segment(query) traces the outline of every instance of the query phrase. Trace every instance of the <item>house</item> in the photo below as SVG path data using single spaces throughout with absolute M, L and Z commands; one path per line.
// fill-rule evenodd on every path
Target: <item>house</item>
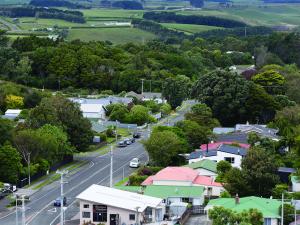
M 234 168 L 235 167 L 240 168 L 242 159 L 247 153 L 248 150 L 249 149 L 226 144 L 222 144 L 220 145 L 214 149 L 215 148 L 209 148 L 206 150 L 198 150 L 191 153 L 189 157 L 189 164 L 194 163 L 200 161 L 204 159 L 208 159 L 217 162 L 224 160 L 230 162 Z
M 139 94 L 135 93 L 137 92 L 132 91 L 128 92 L 125 96 L 126 97 L 131 97 L 136 98 L 136 99 L 141 101 L 143 99 L 143 95 Z
M 300 192 L 300 180 L 298 176 L 291 176 L 292 190 L 294 192 Z
M 199 175 L 207 176 L 212 177 L 216 177 L 217 175 L 217 164 L 216 162 L 209 159 L 204 159 L 187 165 L 184 167 L 188 167 L 197 171 Z
M 229 145 L 238 146 L 242 148 L 248 149 L 250 148 L 250 144 L 241 143 L 233 141 L 221 141 L 219 142 L 213 142 L 206 144 L 202 144 L 200 147 L 201 150 L 214 150 L 218 148 L 222 145 L 225 144 L 225 145 Z
M 98 224 L 100 223 L 106 225 L 132 224 L 136 224 L 137 221 L 144 223 L 149 223 L 153 224 L 161 222 L 165 213 L 165 204 L 162 203 L 163 199 L 148 196 L 130 192 L 107 187 L 93 184 L 75 198 L 79 201 L 80 209 L 80 225 L 90 221 L 90 222 Z
M 146 195 L 163 199 L 167 206 L 169 206 L 173 203 L 179 203 L 184 202 L 189 203 L 194 206 L 198 206 L 203 205 L 204 201 L 204 187 L 194 186 L 189 186 L 157 185 L 149 185 L 144 187 L 138 186 L 118 186 L 115 188 L 123 190 L 142 194 Z
M 222 184 L 214 181 L 214 178 L 205 176 L 199 175 L 197 171 L 187 167 L 168 167 L 161 170 L 156 174 L 147 178 L 141 185 L 144 186 L 154 185 L 169 186 L 196 186 L 205 188 L 204 193 L 205 196 L 219 196 L 224 190 Z
M 249 196 L 251 197 L 235 198 L 222 198 L 210 200 L 208 204 L 205 208 L 206 213 L 207 211 L 211 209 L 212 211 L 214 206 L 221 206 L 228 209 L 231 209 L 239 213 L 245 210 L 248 210 L 253 208 L 259 210 L 263 215 L 264 221 L 264 225 L 279 225 L 281 216 L 280 215 L 280 209 L 281 203 L 279 200 Z
M 95 99 L 97 98 L 69 98 L 69 100 L 80 105 L 80 108 L 83 114 L 83 116 L 89 119 L 98 119 L 105 120 L 106 116 L 106 106 L 113 104 L 118 103 L 126 105 L 130 104 L 133 100 L 132 98 L 110 96 L 108 97 Z
M 146 101 L 153 100 L 159 104 L 161 103 L 165 103 L 167 101 L 163 99 L 162 94 L 163 93 L 148 92 L 144 92 L 142 93 L 143 99 L 143 101 Z
M 9 119 L 13 120 L 19 116 L 22 110 L 18 109 L 7 109 L 5 113 L 6 114 L 2 116 L 2 118 Z
M 264 138 L 268 138 L 273 140 L 275 141 L 279 141 L 280 139 L 278 135 L 277 137 L 277 133 L 280 131 L 277 129 L 269 128 L 265 125 L 253 124 L 245 123 L 247 124 L 236 124 L 235 129 L 236 132 L 240 132 L 248 134 L 251 133 L 255 133 L 260 136 Z
M 229 133 L 225 133 L 217 134 L 216 137 L 216 142 L 230 142 L 241 143 L 248 144 L 248 134 L 240 132 L 233 132 Z

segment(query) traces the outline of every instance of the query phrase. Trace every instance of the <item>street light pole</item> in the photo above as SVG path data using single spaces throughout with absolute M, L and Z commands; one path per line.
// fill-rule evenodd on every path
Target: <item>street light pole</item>
M 63 225 L 64 223 L 64 207 L 63 209 L 64 203 L 64 194 L 63 189 L 64 179 L 64 175 L 68 173 L 68 171 L 67 170 L 59 171 L 59 170 L 55 173 L 60 174 L 61 178 L 60 180 L 61 188 L 60 206 L 61 211 L 60 214 L 60 225 Z
M 16 194 L 16 210 L 15 215 L 16 213 L 15 217 L 16 215 L 16 225 L 18 225 L 18 199 Z
M 30 153 L 29 151 L 27 158 L 28 156 L 28 184 L 30 185 L 31 184 L 30 171 Z
M 110 157 L 110 186 L 112 189 L 113 185 L 113 147 L 111 144 Z
M 22 225 L 26 225 L 26 221 L 25 210 L 25 197 L 26 196 L 22 195 Z
M 142 83 L 142 89 L 141 93 L 143 96 L 144 84 L 144 79 L 141 79 Z

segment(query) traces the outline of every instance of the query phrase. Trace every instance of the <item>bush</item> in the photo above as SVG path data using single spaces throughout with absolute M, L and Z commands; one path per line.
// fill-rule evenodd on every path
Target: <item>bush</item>
M 100 133 L 98 134 L 100 138 L 100 141 L 103 142 L 107 140 L 107 134 L 105 133 Z
M 107 138 L 108 137 L 114 137 L 115 136 L 114 132 L 112 128 L 108 128 L 106 131 Z
M 129 184 L 132 186 L 140 186 L 142 182 L 148 178 L 148 176 L 142 176 L 135 174 L 130 176 L 129 177 Z

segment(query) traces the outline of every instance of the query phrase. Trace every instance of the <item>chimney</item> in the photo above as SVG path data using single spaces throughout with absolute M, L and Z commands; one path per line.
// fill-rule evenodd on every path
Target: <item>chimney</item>
M 240 203 L 240 200 L 238 194 L 236 194 L 235 199 L 235 203 L 236 205 Z

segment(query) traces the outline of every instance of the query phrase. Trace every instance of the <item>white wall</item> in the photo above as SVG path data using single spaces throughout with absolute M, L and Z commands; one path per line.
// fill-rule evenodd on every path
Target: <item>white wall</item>
M 203 160 L 203 159 L 207 159 L 218 162 L 226 159 L 224 158 L 226 157 L 234 157 L 235 159 L 233 164 L 231 165 L 234 167 L 240 168 L 241 164 L 242 157 L 241 155 L 237 155 L 224 152 L 218 151 L 217 154 L 217 156 L 205 157 L 200 158 L 196 159 L 193 159 L 189 160 L 189 164 Z
M 107 223 L 101 222 L 107 225 L 109 225 L 110 219 L 110 214 L 118 214 L 119 216 L 119 220 L 120 224 L 123 224 L 124 223 L 128 225 L 133 224 L 135 224 L 136 221 L 130 220 L 129 217 L 130 214 L 135 214 L 136 217 L 136 212 L 120 208 L 109 206 L 107 206 Z M 85 222 L 92 221 L 90 222 L 94 222 L 93 220 L 93 205 L 94 203 L 85 201 L 80 201 L 80 225 L 81 225 Z M 83 218 L 83 212 L 90 212 L 90 218 Z M 153 209 L 152 212 L 152 217 L 154 223 L 155 221 L 156 216 L 155 213 L 156 209 Z M 139 218 L 141 221 L 143 217 L 142 213 L 139 213 Z M 84 208 L 83 206 L 84 204 L 88 204 L 89 206 L 89 208 Z M 165 209 L 162 209 L 162 218 L 165 213 Z M 97 224 L 100 222 L 95 222 Z M 97 203 L 95 203 L 95 204 L 99 204 Z
M 192 185 L 194 186 L 198 186 L 205 187 L 204 194 L 206 197 L 208 194 L 208 188 L 211 188 L 212 190 L 211 195 L 214 196 L 220 196 L 220 195 L 225 189 L 223 187 L 213 186 L 208 186 L 196 184 Z
M 298 183 L 292 182 L 292 191 L 295 192 L 299 192 L 300 190 L 300 183 Z
M 203 205 L 204 203 L 204 195 L 201 196 L 192 198 L 192 205 Z M 175 203 L 177 203 L 182 202 L 182 198 L 180 197 L 171 197 L 167 199 L 168 203 L 168 204 Z

